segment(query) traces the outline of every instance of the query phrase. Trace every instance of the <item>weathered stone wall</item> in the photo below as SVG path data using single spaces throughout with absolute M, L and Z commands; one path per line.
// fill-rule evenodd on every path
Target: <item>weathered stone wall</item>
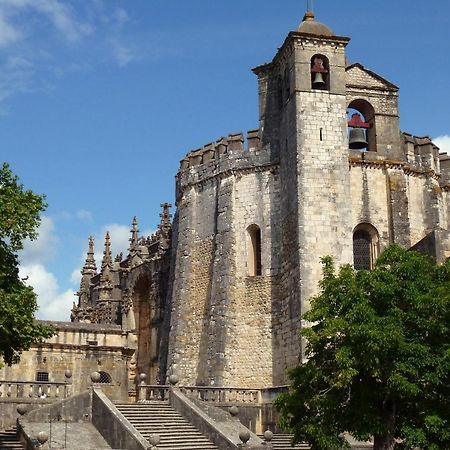
M 279 240 L 274 240 L 272 226 L 276 221 L 276 208 L 272 206 L 277 196 L 276 165 L 271 164 L 269 154 L 256 150 L 244 151 L 240 146 L 227 149 L 227 153 L 216 153 L 216 159 L 187 168 L 178 174 L 178 211 L 173 293 L 172 298 L 172 317 L 169 356 L 170 370 L 178 374 L 183 384 L 250 386 L 263 386 L 272 383 L 272 320 L 271 315 L 274 279 L 279 267 L 277 247 Z M 261 229 L 262 251 L 262 276 L 248 277 L 249 238 L 247 228 L 255 224 Z

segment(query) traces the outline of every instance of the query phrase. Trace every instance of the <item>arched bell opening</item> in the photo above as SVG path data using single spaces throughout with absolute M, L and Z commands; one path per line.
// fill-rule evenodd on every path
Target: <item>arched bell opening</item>
M 248 260 L 247 264 L 249 276 L 258 276 L 262 275 L 261 247 L 261 230 L 258 225 L 252 223 L 247 229 L 247 252 Z
M 361 223 L 354 228 L 353 235 L 353 248 L 354 268 L 357 270 L 370 270 L 374 268 L 379 252 L 379 237 L 377 229 L 369 223 Z
M 330 90 L 330 80 L 329 61 L 327 57 L 318 53 L 311 58 L 311 89 Z
M 373 106 L 365 100 L 361 99 L 358 99 L 351 102 L 348 107 L 347 111 L 349 135 L 349 148 L 354 150 L 367 151 L 376 151 L 377 147 L 376 140 L 375 112 Z
M 159 317 L 160 311 L 156 303 L 157 297 L 154 292 L 155 286 L 150 277 L 144 276 L 136 281 L 133 291 L 133 303 L 134 307 L 137 338 L 136 371 L 136 376 L 144 372 L 147 376 L 146 383 L 153 384 L 159 384 L 159 358 L 160 332 L 159 328 L 161 321 Z

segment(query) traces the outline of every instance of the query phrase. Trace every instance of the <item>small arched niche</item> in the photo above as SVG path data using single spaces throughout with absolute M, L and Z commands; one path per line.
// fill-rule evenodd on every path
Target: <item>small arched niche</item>
M 353 250 L 354 268 L 357 270 L 371 270 L 374 266 L 379 253 L 379 235 L 377 229 L 372 225 L 368 223 L 361 223 L 354 228 L 353 235 Z
M 310 68 L 311 76 L 311 88 L 314 89 L 325 90 L 330 91 L 330 81 L 329 60 L 325 55 L 317 54 L 311 58 L 311 70 Z
M 357 149 L 363 151 L 377 151 L 376 135 L 375 112 L 373 106 L 367 101 L 363 99 L 355 99 L 348 105 L 347 114 L 349 127 L 349 143 L 350 149 Z M 354 140 L 355 136 L 365 139 L 367 145 L 359 144 L 352 146 L 352 141 L 355 142 Z M 362 142 L 359 138 L 357 142 Z M 356 126 L 352 126 L 353 123 Z
M 258 276 L 262 275 L 261 248 L 261 230 L 259 226 L 255 224 L 251 224 L 247 229 L 247 252 L 248 262 L 247 260 L 248 274 L 250 276 Z

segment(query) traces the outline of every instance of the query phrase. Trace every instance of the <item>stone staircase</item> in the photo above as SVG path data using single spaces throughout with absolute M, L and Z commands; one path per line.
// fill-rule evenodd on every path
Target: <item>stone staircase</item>
M 308 450 L 311 448 L 306 444 L 298 444 L 292 448 L 291 441 L 292 435 L 286 434 L 274 434 L 272 442 L 273 450 L 290 450 L 295 449 Z M 258 436 L 263 440 L 264 440 L 263 434 Z
M 5 431 L 0 431 L 0 450 L 19 450 L 17 449 L 23 450 L 23 446 L 22 445 L 18 439 L 16 430 L 17 429 L 13 428 Z
M 159 434 L 161 441 L 157 448 L 174 450 L 178 449 L 189 450 L 200 450 L 219 449 L 193 426 L 166 401 L 152 401 L 148 403 L 123 404 L 125 403 L 116 404 L 117 408 L 138 431 L 147 439 L 152 434 Z

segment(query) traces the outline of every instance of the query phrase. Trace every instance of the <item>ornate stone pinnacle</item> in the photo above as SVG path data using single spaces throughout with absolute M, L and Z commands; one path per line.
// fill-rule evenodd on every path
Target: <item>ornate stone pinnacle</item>
M 97 272 L 96 261 L 95 263 L 94 252 L 94 239 L 91 235 L 89 238 L 89 245 L 87 255 L 85 262 L 85 263 L 81 272 L 83 276 L 86 275 L 94 276 Z
M 109 231 L 107 231 L 105 237 L 105 243 L 104 254 L 101 267 L 103 272 L 106 267 L 111 268 L 112 262 L 111 252 L 110 247 L 110 238 Z
M 137 251 L 139 246 L 138 239 L 138 232 L 139 232 L 138 228 L 138 224 L 136 216 L 133 217 L 132 224 L 131 234 L 130 243 L 130 247 L 129 249 L 130 253 L 136 252 Z

